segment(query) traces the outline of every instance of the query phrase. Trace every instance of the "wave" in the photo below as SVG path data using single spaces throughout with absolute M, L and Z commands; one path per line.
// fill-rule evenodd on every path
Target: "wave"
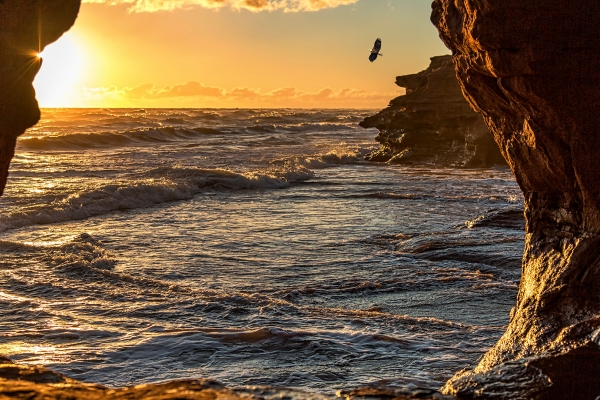
M 440 261 L 458 262 L 462 265 L 481 265 L 513 271 L 521 265 L 521 252 L 513 253 L 514 243 L 523 241 L 521 234 L 514 232 L 499 239 L 489 232 L 480 232 L 474 235 L 460 226 L 455 230 L 439 232 L 402 238 L 393 245 L 394 251 L 400 254 L 409 254 L 416 258 L 435 262 Z
M 144 179 L 122 184 L 109 184 L 90 189 L 47 204 L 37 205 L 23 211 L 18 211 L 0 216 L 0 232 L 27 226 L 79 220 L 106 214 L 114 211 L 149 207 L 158 204 L 175 201 L 186 200 L 205 189 L 222 190 L 251 190 L 288 188 L 293 183 L 305 181 L 313 177 L 313 172 L 301 166 L 285 166 L 281 168 L 256 172 L 241 173 L 220 169 L 178 168 L 164 167 L 152 169 L 141 174 Z
M 332 397 L 317 393 L 305 392 L 294 394 L 293 389 L 277 390 L 279 386 L 292 387 L 328 393 L 344 387 L 360 387 L 383 376 L 394 375 L 393 383 L 404 379 L 402 375 L 410 375 L 411 382 L 420 379 L 430 385 L 433 378 L 426 374 L 418 374 L 425 367 L 414 368 L 413 364 L 427 363 L 430 368 L 442 364 L 444 373 L 467 364 L 487 347 L 493 339 L 482 338 L 476 345 L 461 348 L 453 347 L 439 338 L 448 339 L 448 335 L 427 337 L 417 334 L 380 333 L 345 329 L 286 329 L 275 326 L 257 328 L 237 329 L 177 329 L 160 331 L 152 330 L 118 347 L 100 347 L 97 352 L 107 367 L 101 370 L 94 368 L 95 359 L 79 357 L 53 366 L 57 370 L 67 372 L 81 380 L 98 382 L 102 384 L 121 386 L 158 380 L 166 380 L 197 375 L 199 370 L 230 386 L 241 385 L 246 388 L 235 391 L 243 397 L 254 398 L 282 398 L 323 399 Z M 416 397 L 422 397 L 424 390 L 418 389 Z M 173 370 L 172 365 L 187 367 Z M 442 385 L 443 378 L 433 384 Z M 254 372 L 257 368 L 267 375 Z
M 364 162 L 364 155 L 372 149 L 364 149 L 335 149 L 325 153 L 307 156 L 296 156 L 273 160 L 270 164 L 279 165 L 284 165 L 291 164 L 305 167 L 311 169 L 317 169 L 346 164 L 355 164 Z
M 305 122 L 299 124 L 285 125 L 280 128 L 290 132 L 301 132 L 314 131 L 318 132 L 331 131 L 345 130 L 352 129 L 357 129 L 357 124 L 339 123 L 331 123 L 319 122 L 309 123 Z
M 186 124 L 190 123 L 183 118 L 171 117 L 164 119 L 163 122 L 165 122 L 173 124 Z
M 477 194 L 462 193 L 459 195 L 453 195 L 449 193 L 429 192 L 425 193 L 422 189 L 419 193 L 404 193 L 377 191 L 367 191 L 348 195 L 349 198 L 364 198 L 408 200 L 430 200 L 447 202 L 472 203 L 512 203 L 511 197 L 495 196 L 488 196 Z M 523 209 L 516 209 L 514 210 L 501 211 L 495 210 L 489 211 L 470 220 L 465 222 L 465 225 L 470 228 L 481 226 L 514 227 L 519 228 L 519 224 L 522 219 Z
M 23 149 L 32 150 L 65 150 L 88 149 L 149 144 L 164 143 L 193 139 L 205 135 L 209 135 L 222 134 L 223 132 L 210 128 L 199 127 L 193 128 L 178 128 L 170 127 L 146 128 L 134 129 L 122 132 L 79 133 L 63 135 L 36 137 L 27 137 L 18 139 L 18 146 Z
M 40 246 L 36 246 L 32 244 L 18 242 L 8 241 L 0 241 L 0 250 L 5 253 L 12 253 L 27 252 L 33 250 L 38 250 Z
M 279 110 L 257 111 L 251 117 L 255 119 L 268 120 L 321 121 L 330 122 L 349 121 L 361 122 L 366 116 L 371 115 L 372 110 L 354 110 L 351 112 L 347 109 L 316 109 L 310 110 L 288 109 L 281 109 Z
M 209 312 L 218 305 L 216 312 L 229 307 L 250 307 L 264 310 L 274 306 L 281 310 L 285 309 L 287 314 L 300 313 L 309 318 L 336 318 L 395 321 L 401 324 L 462 329 L 473 329 L 477 326 L 431 317 L 425 317 L 388 313 L 375 308 L 365 309 L 350 309 L 346 308 L 295 304 L 288 299 L 285 290 L 271 294 L 224 291 L 206 288 L 202 289 L 142 276 L 134 276 L 122 271 L 113 270 L 119 261 L 100 241 L 85 232 L 58 243 L 51 243 L 44 246 L 23 245 L 32 251 L 28 256 L 45 262 L 54 272 L 69 276 L 71 280 L 77 281 L 77 290 L 87 283 L 92 285 L 97 289 L 104 283 L 108 284 L 107 288 L 117 286 L 122 290 L 125 283 L 130 284 L 137 288 L 142 288 L 146 294 L 153 291 L 163 294 L 167 292 L 173 293 L 184 305 L 190 298 L 194 299 L 193 307 L 201 306 L 203 314 Z M 354 292 L 368 290 L 382 290 L 401 284 L 412 284 L 401 279 L 391 279 L 383 282 L 343 282 L 302 288 L 292 292 L 312 293 L 319 291 L 330 293 L 336 285 L 341 291 Z M 477 271 L 469 272 L 456 269 L 442 270 L 431 273 L 437 278 L 449 277 L 463 274 L 463 279 L 471 279 L 480 284 L 490 284 L 492 275 Z M 226 336 L 232 340 L 261 340 L 275 332 L 260 330 L 249 334 L 232 334 L 230 329 L 217 331 L 210 329 L 215 334 Z M 12 287 L 19 293 L 19 285 L 28 287 L 28 292 L 32 292 L 32 282 L 20 281 L 15 277 Z M 45 284 L 41 284 L 45 294 L 49 294 Z M 376 340 L 384 340 L 381 335 L 377 335 Z M 186 313 L 186 307 L 182 306 L 181 312 Z M 112 293 L 110 289 L 104 293 Z
M 370 342 L 375 343 L 382 342 L 393 343 L 399 345 L 412 345 L 417 343 L 412 343 L 409 339 L 394 336 L 389 334 L 375 333 L 351 332 L 324 330 L 304 330 L 298 329 L 294 330 L 275 327 L 264 327 L 255 329 L 223 328 L 209 328 L 179 329 L 171 331 L 160 331 L 166 333 L 179 337 L 191 336 L 199 333 L 205 336 L 211 337 L 226 343 L 230 342 L 245 343 L 257 343 L 274 339 L 285 341 L 297 338 L 318 338 L 321 340 L 340 340 L 345 343 L 349 343 L 365 345 Z
M 482 271 L 480 269 L 466 268 L 464 264 L 459 267 L 448 267 L 430 266 L 425 270 L 416 270 L 402 274 L 402 276 L 389 278 L 385 277 L 367 280 L 361 279 L 332 280 L 326 283 L 319 282 L 302 287 L 290 287 L 272 294 L 294 303 L 298 303 L 304 297 L 319 298 L 333 296 L 338 298 L 342 295 L 352 296 L 356 294 L 363 296 L 418 290 L 425 290 L 432 287 L 447 286 L 447 282 L 453 282 L 458 285 L 476 288 L 516 288 L 515 283 L 509 280 L 504 280 L 490 272 Z M 479 258 L 465 259 L 473 263 L 478 262 L 482 264 L 487 260 Z M 382 311 L 378 306 L 364 311 L 373 312 Z M 455 255 L 460 257 L 460 252 Z
M 105 270 L 109 270 L 113 269 L 117 262 L 100 244 L 100 242 L 87 233 L 82 233 L 74 238 L 73 240 L 60 246 L 58 250 L 50 258 L 51 264 L 62 270 L 79 270 L 83 268 L 91 268 Z
M 312 122 L 302 122 L 304 123 L 273 125 L 275 124 L 256 124 L 245 127 L 245 130 L 249 132 L 266 133 L 280 132 L 287 133 L 320 132 L 337 131 L 341 130 L 356 129 L 357 124 L 345 122 L 341 123 Z
M 75 150 L 147 145 L 184 141 L 197 139 L 206 135 L 235 135 L 252 133 L 256 134 L 281 133 L 318 132 L 335 131 L 353 129 L 351 125 L 344 123 L 339 124 L 325 123 L 306 123 L 286 125 L 252 125 L 244 127 L 228 126 L 217 129 L 205 127 L 189 127 L 189 123 L 187 118 L 175 117 L 169 117 L 161 122 L 177 125 L 188 125 L 188 126 L 155 126 L 138 128 L 122 131 L 118 130 L 89 133 L 79 133 L 59 134 L 47 136 L 20 137 L 18 143 L 19 149 L 30 150 Z M 124 126 L 123 116 L 114 121 L 115 125 Z M 136 125 L 141 124 L 136 120 Z
M 509 209 L 490 210 L 471 219 L 465 222 L 466 227 L 471 228 L 487 227 L 504 228 L 508 228 L 518 230 L 524 230 L 525 228 L 524 210 L 521 208 L 507 208 Z
M 353 195 L 353 197 L 363 197 L 370 198 L 387 199 L 410 200 L 420 200 L 425 199 L 432 198 L 432 196 L 426 196 L 421 194 L 409 193 L 388 193 L 379 191 L 377 192 L 373 192 L 365 194 Z

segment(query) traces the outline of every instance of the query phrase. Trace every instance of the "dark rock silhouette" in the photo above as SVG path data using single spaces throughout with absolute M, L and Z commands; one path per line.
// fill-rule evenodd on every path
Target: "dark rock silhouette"
M 2 194 L 6 184 L 10 162 L 13 156 L 17 137 L 40 120 L 40 113 L 32 84 L 42 62 L 37 56 L 46 45 L 55 41 L 72 26 L 79 11 L 80 0 L 0 0 L 0 194 Z
M 397 86 L 406 88 L 406 94 L 392 100 L 387 108 L 375 115 L 365 119 L 360 125 L 365 128 L 374 127 L 380 129 L 376 140 L 383 146 L 364 157 L 368 160 L 402 164 L 423 163 L 448 166 L 485 167 L 505 162 L 490 132 L 483 121 L 481 115 L 472 110 L 462 93 L 458 84 L 450 55 L 432 57 L 430 66 L 425 70 L 415 74 L 396 77 Z
M 516 304 L 506 333 L 472 371 L 463 371 L 448 382 L 444 390 L 466 398 L 484 398 L 595 399 L 600 393 L 600 172 L 598 158 L 600 151 L 600 42 L 599 27 L 600 3 L 595 0 L 582 0 L 575 5 L 567 0 L 433 0 L 431 19 L 445 44 L 451 49 L 459 83 L 471 105 L 482 114 L 524 194 L 527 225 L 522 277 Z

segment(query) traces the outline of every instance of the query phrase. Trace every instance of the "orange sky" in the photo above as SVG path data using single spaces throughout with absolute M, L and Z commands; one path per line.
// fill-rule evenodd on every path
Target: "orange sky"
M 430 57 L 448 53 L 429 20 L 430 4 L 422 0 L 102 0 L 90 0 L 82 5 L 79 18 L 72 30 L 43 52 L 44 65 L 34 83 L 41 107 L 385 107 L 390 99 L 402 93 L 394 83 L 395 76 L 417 72 L 427 67 Z M 382 38 L 382 56 L 373 63 L 368 62 L 369 50 L 377 37 Z

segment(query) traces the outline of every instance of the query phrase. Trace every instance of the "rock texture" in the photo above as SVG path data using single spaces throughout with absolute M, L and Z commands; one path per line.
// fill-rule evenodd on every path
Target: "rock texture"
M 471 105 L 482 114 L 524 194 L 527 225 L 522 277 L 515 307 L 506 333 L 472 371 L 463 371 L 448 382 L 444 390 L 464 397 L 501 398 L 562 398 L 595 399 L 600 393 L 600 165 L 600 40 L 599 27 L 600 3 L 596 0 L 581 0 L 575 4 L 567 0 L 433 0 L 431 18 L 445 44 L 453 51 L 453 61 L 461 88 Z
M 472 110 L 462 93 L 458 84 L 450 55 L 432 57 L 430 66 L 425 70 L 415 74 L 396 77 L 397 86 L 406 88 L 406 94 L 393 99 L 388 107 L 377 114 L 364 120 L 360 125 L 365 128 L 374 127 L 380 129 L 376 140 L 382 144 L 381 148 L 367 155 L 367 160 L 403 164 L 423 163 L 450 166 L 482 167 L 505 163 L 491 134 L 480 115 Z
M 40 120 L 40 113 L 32 83 L 41 65 L 41 59 L 36 56 L 46 45 L 55 41 L 72 26 L 79 11 L 80 0 L 0 0 L 0 192 L 1 196 L 6 184 L 10 162 L 13 156 L 17 137 Z

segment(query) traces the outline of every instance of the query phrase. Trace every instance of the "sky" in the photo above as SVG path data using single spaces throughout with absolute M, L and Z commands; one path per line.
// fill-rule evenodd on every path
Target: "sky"
M 43 66 L 34 83 L 40 107 L 196 107 L 200 108 L 239 107 L 325 107 L 382 108 L 405 91 L 394 84 L 396 76 L 419 72 L 428 66 L 430 57 L 449 53 L 440 40 L 436 30 L 429 21 L 430 1 L 426 0 L 84 0 L 75 27 L 42 52 Z M 367 58 L 377 37 L 382 39 L 382 56 L 372 63 Z

